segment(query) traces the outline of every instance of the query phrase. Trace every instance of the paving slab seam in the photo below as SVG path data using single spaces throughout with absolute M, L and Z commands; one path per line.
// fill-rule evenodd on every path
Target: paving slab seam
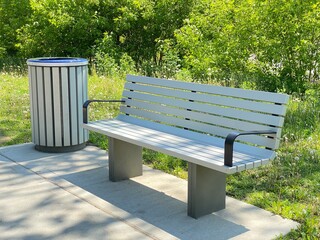
M 161 240 L 161 238 L 159 238 L 143 230 L 139 227 L 134 224 L 131 223 L 127 220 L 117 215 L 116 215 L 111 211 L 106 211 L 108 210 L 102 208 L 96 204 L 94 202 L 87 199 L 78 195 L 78 194 L 72 192 L 65 187 L 58 183 L 55 179 L 62 181 L 67 182 L 67 186 L 71 185 L 76 188 L 81 189 L 83 192 L 84 190 L 79 187 L 78 187 L 66 180 L 60 177 L 52 171 L 48 170 L 45 172 L 40 173 L 33 170 L 21 164 L 9 157 L 0 152 L 0 156 L 1 156 L 24 168 L 40 177 L 46 181 L 51 183 L 52 184 L 65 191 L 79 199 L 104 212 L 108 214 L 117 220 L 118 220 L 126 224 L 131 227 L 135 230 L 149 237 L 154 240 Z M 49 175 L 49 176 L 45 176 L 45 175 Z
M 11 161 L 15 162 L 15 161 L 9 158 L 0 151 L 0 156 L 1 156 Z

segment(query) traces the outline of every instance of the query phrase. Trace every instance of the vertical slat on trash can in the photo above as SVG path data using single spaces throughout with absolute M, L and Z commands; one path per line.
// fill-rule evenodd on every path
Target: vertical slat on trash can
M 76 92 L 77 87 L 76 82 L 77 82 L 76 75 L 76 67 L 70 67 L 69 71 L 70 77 L 70 89 L 72 89 L 72 91 L 70 91 L 70 109 L 71 129 L 71 141 L 72 145 L 74 145 L 78 144 L 78 138 L 77 123 L 78 119 L 77 114 L 78 114 L 77 109 L 77 90 Z
M 61 93 L 61 89 L 60 68 L 54 67 L 53 66 L 52 71 L 53 85 L 55 86 L 53 89 L 53 97 L 54 121 L 54 130 L 55 142 L 55 146 L 62 146 L 62 138 L 61 113 L 61 97 L 60 99 Z
M 34 144 L 39 144 L 38 139 L 38 123 L 36 115 L 37 115 L 37 104 L 36 106 L 37 101 L 36 82 L 36 68 L 34 67 L 29 66 L 29 81 L 30 87 L 29 85 L 30 93 L 31 109 L 30 107 L 31 114 L 32 134 L 32 142 L 36 143 Z
M 43 69 L 41 68 L 37 68 L 36 70 L 37 78 L 36 76 L 37 81 L 37 85 L 38 105 L 38 113 L 39 133 L 39 141 L 40 145 L 45 145 L 46 143 L 45 134 L 46 136 L 45 122 L 45 118 L 44 99 L 44 93 L 43 91 L 44 87 L 42 79 L 43 77 Z
M 77 101 L 78 108 L 77 106 L 78 116 L 77 127 L 81 126 L 82 120 L 82 107 L 83 101 L 80 100 L 83 99 L 83 92 L 82 94 L 83 88 L 82 86 L 83 84 L 82 67 L 77 67 L 77 95 L 78 103 Z M 83 132 L 81 129 L 79 132 L 79 137 L 78 141 L 81 142 L 85 141 L 84 140 L 83 136 Z
M 83 71 L 83 101 L 84 103 L 87 99 L 88 101 L 88 86 L 87 82 L 88 74 L 88 68 L 86 67 L 82 67 Z M 84 141 L 88 141 L 89 139 L 89 134 L 88 130 L 84 129 L 83 128 L 84 140 Z M 82 114 L 81 116 L 83 115 L 83 111 L 81 114 Z M 80 124 L 82 124 L 82 119 L 81 122 Z M 80 118 L 83 119 L 83 117 Z
M 66 67 L 62 67 L 61 70 L 61 81 L 62 101 L 62 116 L 63 116 L 62 120 L 63 140 L 63 145 L 65 145 L 69 146 L 70 144 L 70 127 L 69 108 L 69 83 L 68 78 L 69 80 L 68 73 L 68 68 Z
M 37 104 L 34 108 L 33 116 L 34 118 L 34 126 L 35 140 L 36 144 L 40 144 L 39 137 L 39 128 L 38 111 L 38 106 Z M 33 93 L 34 93 L 33 97 L 33 101 L 36 102 L 38 102 L 37 84 L 37 79 L 36 68 L 33 68 L 32 70 L 34 78 Z
M 43 68 L 44 74 L 44 86 L 45 100 L 45 104 L 46 124 L 46 134 L 47 146 L 53 147 L 54 145 L 53 123 L 53 105 L 52 98 L 53 100 L 52 91 L 52 84 L 51 71 L 49 67 L 45 67 Z

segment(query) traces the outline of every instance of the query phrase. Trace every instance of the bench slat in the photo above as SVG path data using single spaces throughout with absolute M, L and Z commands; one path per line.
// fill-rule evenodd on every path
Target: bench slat
M 202 93 L 198 93 L 198 94 L 186 91 L 175 89 L 160 88 L 152 86 L 133 84 L 125 84 L 125 89 L 136 91 L 142 91 L 148 93 L 160 95 L 163 97 L 171 97 L 172 102 L 176 99 L 183 99 L 196 101 L 210 104 L 219 105 L 223 107 L 229 107 L 248 110 L 258 112 L 262 112 L 270 114 L 274 114 L 282 116 L 285 114 L 285 107 L 281 105 L 277 105 L 269 103 L 249 100 L 238 98 L 233 98 L 224 96 L 214 95 L 210 95 Z M 128 91 L 124 91 L 122 96 L 126 96 L 127 92 Z
M 188 161 L 207 167 L 227 173 L 233 173 L 234 171 L 238 171 L 242 169 L 249 169 L 253 167 L 254 163 L 259 164 L 260 160 L 252 155 L 238 152 L 235 152 L 234 159 L 234 167 L 231 168 L 224 166 L 223 153 L 223 148 L 211 145 L 186 138 L 182 138 L 175 135 L 157 131 L 152 129 L 130 124 L 125 122 L 114 120 L 109 121 L 98 121 L 94 123 L 85 124 L 85 128 L 99 132 L 120 139 L 145 147 L 181 158 Z M 151 134 L 153 137 L 149 138 Z
M 188 109 L 192 111 L 202 112 L 206 112 L 212 114 L 223 116 L 230 118 L 236 118 L 234 119 L 244 120 L 252 122 L 258 122 L 262 124 L 270 125 L 275 126 L 282 126 L 284 121 L 284 117 L 274 116 L 274 115 L 258 113 L 250 111 L 244 111 L 239 109 L 222 107 L 218 106 L 205 104 L 196 102 L 189 102 L 184 100 L 176 99 L 173 101 L 169 98 L 164 98 L 159 96 L 151 95 L 143 93 L 135 92 L 127 92 L 125 96 L 132 99 L 126 99 L 127 105 L 134 105 L 132 98 L 138 100 L 142 101 L 146 101 L 159 104 L 164 104 L 173 107 Z
M 141 109 L 134 108 L 130 107 L 122 106 L 120 110 L 130 115 L 134 115 L 142 117 L 147 120 L 158 121 L 162 122 L 166 124 L 170 123 L 180 127 L 185 127 L 192 130 L 204 132 L 212 134 L 216 136 L 225 137 L 230 133 L 234 131 L 244 131 L 248 129 L 269 130 L 273 130 L 275 129 L 268 126 L 256 125 L 258 124 L 243 123 L 243 125 L 237 124 L 233 124 L 232 120 L 225 120 L 225 121 L 230 121 L 229 127 L 236 126 L 238 129 L 224 128 L 220 127 L 216 125 L 211 125 L 207 123 L 214 122 L 215 124 L 219 124 L 219 122 L 215 116 L 203 115 L 197 113 L 189 112 L 183 110 L 163 108 L 162 110 L 166 113 L 174 114 L 179 112 L 189 114 L 188 117 L 190 119 L 198 120 L 197 122 L 180 118 L 175 117 L 168 115 L 155 113 L 162 107 L 160 106 L 155 107 L 155 112 L 148 111 Z M 252 136 L 243 136 L 239 137 L 239 140 L 250 142 L 250 143 L 271 148 L 276 148 L 275 144 L 279 141 L 276 139 L 269 138 L 262 136 L 254 135 Z M 142 106 L 148 103 L 142 103 L 141 108 Z M 203 121 L 203 123 L 199 122 L 199 121 Z M 227 126 L 226 122 L 224 126 Z M 223 118 L 221 121 L 223 122 Z
M 202 132 L 225 138 L 231 132 L 235 131 L 239 132 L 257 130 L 272 130 L 277 133 L 268 137 L 264 135 L 248 136 L 241 136 L 236 141 L 243 141 L 247 143 L 273 149 L 277 149 L 279 145 L 281 133 L 281 128 L 283 124 L 286 106 L 277 104 L 269 100 L 278 94 L 221 87 L 217 90 L 216 86 L 209 85 L 193 84 L 182 82 L 144 77 L 128 76 L 123 95 L 126 105 L 120 108 L 122 113 L 156 122 L 161 122 L 165 124 Z M 254 99 L 250 97 L 252 93 L 257 94 L 261 94 L 269 97 L 268 101 L 263 98 Z M 288 95 L 280 94 L 285 96 L 286 100 Z M 232 94 L 227 96 L 223 94 Z
M 245 121 L 241 119 L 237 118 L 232 118 L 217 114 L 213 110 L 213 114 L 211 111 L 204 112 L 206 111 L 192 111 L 192 109 L 186 108 L 179 108 L 175 106 L 167 105 L 163 103 L 156 103 L 148 101 L 149 102 L 141 101 L 136 101 L 136 99 L 127 99 L 125 105 L 131 108 L 136 108 L 159 113 L 164 115 L 171 114 L 177 117 L 182 118 L 186 118 L 196 120 L 203 122 L 207 122 L 215 125 L 219 125 L 227 128 L 236 129 L 240 129 L 245 130 L 243 129 L 259 128 L 259 126 L 276 128 L 277 125 L 262 123 L 258 121 Z M 261 119 L 264 116 L 260 116 Z
M 270 126 L 262 125 L 261 126 L 254 123 L 246 122 L 239 120 L 228 118 L 223 118 L 216 116 L 222 121 L 219 121 L 220 127 L 238 129 L 243 131 L 256 130 L 263 130 L 272 128 L 277 131 L 276 138 L 280 138 L 281 132 L 281 128 L 274 128 L 272 127 L 280 124 Z M 163 98 L 159 96 L 155 96 L 136 92 L 127 92 L 123 95 L 128 97 L 127 101 L 131 103 L 130 107 L 134 107 L 135 104 L 141 103 L 141 101 L 134 102 L 134 99 L 138 99 L 143 100 L 148 102 L 161 101 L 161 98 L 163 103 L 160 105 L 165 108 L 164 104 L 170 104 L 170 107 L 176 102 L 169 98 Z M 154 111 L 158 106 L 154 105 L 151 109 L 146 107 L 147 110 Z M 271 116 L 279 119 L 279 123 L 283 122 L 283 117 Z M 181 117 L 187 116 L 195 113 L 188 111 L 186 115 L 181 115 Z M 234 109 L 221 108 L 221 110 L 230 111 L 230 112 Z M 262 119 L 267 115 L 263 114 L 260 114 L 260 118 L 255 119 Z M 203 113 L 204 118 L 211 115 Z M 274 146 L 278 146 L 278 141 L 277 139 Z M 221 136 L 226 137 L 223 133 Z M 247 112 L 243 112 L 244 115 Z M 136 115 L 140 115 L 137 112 Z M 201 115 L 199 119 L 201 121 Z M 124 108 L 123 110 L 127 111 Z M 215 120 L 211 120 L 212 122 Z M 192 102 L 189 103 L 192 104 Z
M 174 115 L 174 117 L 183 118 L 187 118 L 191 120 L 194 120 L 212 124 L 225 127 L 226 128 L 237 130 L 258 129 L 266 128 L 270 129 L 270 126 L 262 124 L 253 123 L 245 121 L 240 121 L 236 119 L 227 118 L 223 117 L 200 112 L 189 111 L 184 109 L 172 108 L 168 106 L 156 104 L 152 104 L 147 102 L 134 101 L 130 101 L 129 107 L 122 106 L 121 110 L 125 113 L 129 110 L 135 109 L 139 110 L 140 109 L 145 112 L 145 111 L 152 112 L 156 112 L 162 115 Z M 135 115 L 139 116 L 139 112 Z M 276 128 L 271 128 L 276 131 Z M 196 122 L 200 124 L 202 123 Z M 156 120 L 158 119 L 153 119 Z
M 218 146 L 222 148 L 224 147 L 224 139 L 202 134 L 197 132 L 189 131 L 182 128 L 178 128 L 170 126 L 165 125 L 160 123 L 152 122 L 146 120 L 138 119 L 134 117 L 125 115 L 119 115 L 117 118 L 118 120 L 132 124 L 148 128 L 167 133 L 172 134 L 186 138 L 190 138 L 201 142 L 205 142 L 209 144 L 209 145 L 213 144 Z M 235 143 L 235 147 L 239 152 L 243 152 L 254 155 L 262 159 L 267 158 L 271 158 L 275 152 L 273 150 L 269 150 L 264 148 L 260 148 L 240 143 Z
M 195 83 L 186 82 L 171 80 L 140 76 L 127 75 L 127 81 L 133 82 L 137 82 L 147 84 L 173 88 L 186 89 L 192 91 L 201 91 L 213 94 L 223 95 L 236 97 L 270 102 L 283 104 L 287 104 L 289 97 L 288 95 L 284 94 L 273 93 L 253 90 L 245 90 L 236 88 L 216 86 L 212 85 L 203 85 Z

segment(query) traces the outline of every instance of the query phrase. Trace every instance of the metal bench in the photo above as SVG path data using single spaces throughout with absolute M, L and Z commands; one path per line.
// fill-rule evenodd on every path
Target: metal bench
M 225 208 L 226 186 L 226 175 L 261 166 L 266 164 L 275 157 L 275 151 L 278 147 L 286 109 L 286 105 L 289 99 L 289 95 L 193 83 L 128 75 L 125 83 L 122 100 L 89 100 L 83 105 L 84 128 L 93 131 L 109 136 L 109 176 L 111 181 L 118 181 L 141 175 L 142 171 L 142 147 L 161 152 L 188 161 L 188 215 L 197 218 Z M 121 102 L 120 113 L 115 119 L 88 122 L 88 105 L 92 102 Z

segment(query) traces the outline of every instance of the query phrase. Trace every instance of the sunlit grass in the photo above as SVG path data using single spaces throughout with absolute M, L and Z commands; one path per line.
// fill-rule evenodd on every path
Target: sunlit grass
M 281 146 L 278 152 L 278 157 L 269 165 L 256 169 L 228 176 L 227 185 L 227 194 L 287 218 L 300 222 L 302 227 L 279 239 L 320 239 L 320 114 L 320 95 L 318 90 L 309 90 L 305 97 L 292 97 L 287 112 L 282 137 Z M 4 141 L 0 142 L 0 146 L 22 143 L 31 141 L 31 135 L 29 101 L 28 77 L 15 74 L 0 73 L 0 136 Z M 120 99 L 123 88 L 124 79 L 99 77 L 95 75 L 89 77 L 89 99 Z M 144 163 L 156 168 L 186 179 L 187 175 L 187 165 L 184 161 L 149 150 L 143 150 Z M 111 118 L 117 115 L 119 108 L 119 104 L 100 103 L 90 106 L 90 120 Z M 90 142 L 102 148 L 107 149 L 107 137 L 96 133 L 90 133 Z
M 318 91 L 313 90 L 309 90 L 305 96 L 298 98 L 293 96 L 287 110 L 281 145 L 276 159 L 271 164 L 259 169 L 248 171 L 228 177 L 228 194 L 284 217 L 295 220 L 301 223 L 300 229 L 293 231 L 285 237 L 279 237 L 282 239 L 320 239 L 320 127 L 319 123 L 320 111 L 320 96 Z
M 28 79 L 26 76 L 22 76 L 18 74 L 6 73 L 1 72 L 0 75 L 0 141 L 0 145 L 7 145 L 20 143 L 27 142 L 31 142 L 31 131 L 29 99 L 29 94 Z

